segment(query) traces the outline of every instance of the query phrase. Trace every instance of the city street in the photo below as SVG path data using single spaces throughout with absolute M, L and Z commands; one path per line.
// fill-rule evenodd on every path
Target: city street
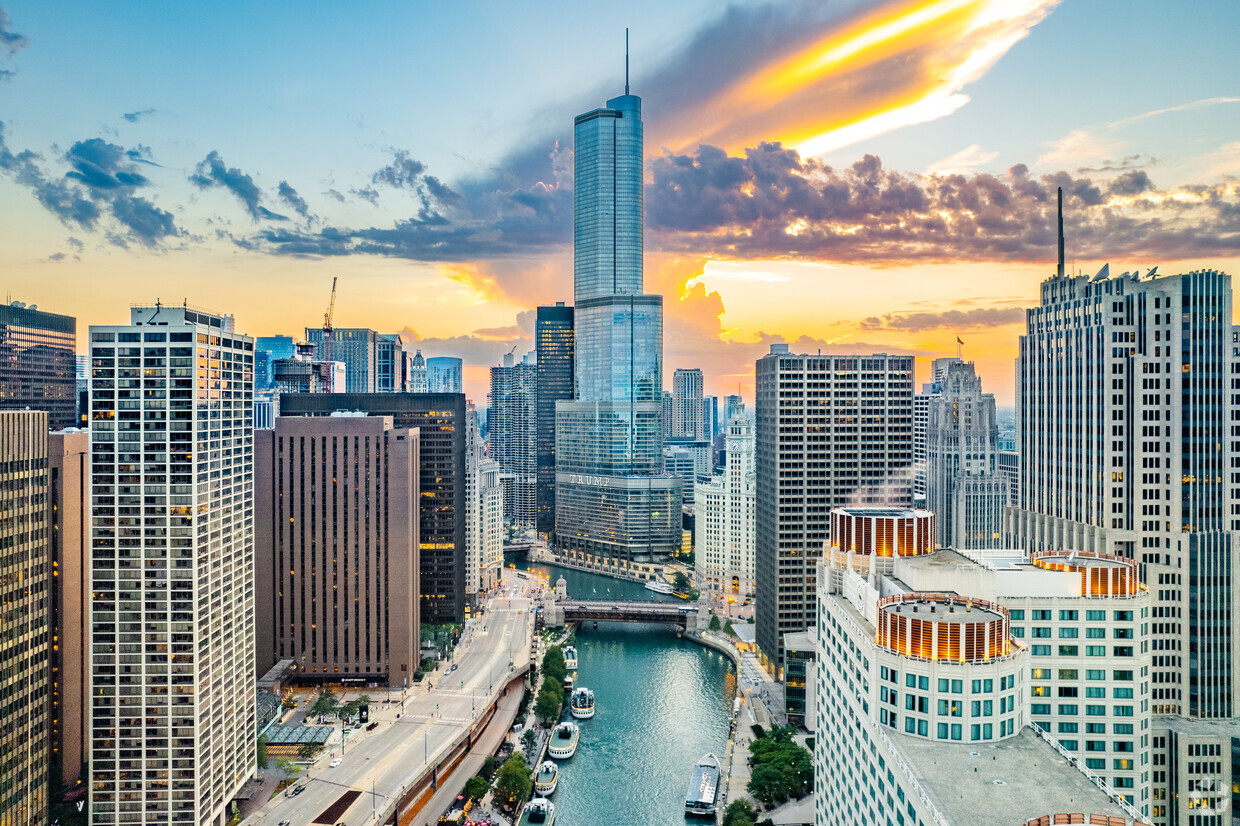
M 448 668 L 426 678 L 435 684 L 429 693 L 420 687 L 406 691 L 402 709 L 398 689 L 390 692 L 394 702 L 389 706 L 372 702 L 371 720 L 380 723 L 374 731 L 357 730 L 341 747 L 337 744 L 297 781 L 306 789 L 292 798 L 281 793 L 245 822 L 310 824 L 349 791 L 361 793 L 333 822 L 356 826 L 373 822 L 373 810 L 380 807 L 460 735 L 487 706 L 490 697 L 528 661 L 532 625 L 530 592 L 537 587 L 537 580 L 519 578 L 514 571 L 504 569 L 505 584 L 489 602 L 484 616 L 474 621 L 472 633 L 462 639 Z M 341 755 L 341 764 L 332 769 L 329 762 Z M 372 698 L 386 696 L 382 690 L 370 691 Z

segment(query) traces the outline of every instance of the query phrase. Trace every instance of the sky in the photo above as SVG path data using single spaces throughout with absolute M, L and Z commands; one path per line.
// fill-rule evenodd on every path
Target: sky
M 646 291 L 665 295 L 665 388 L 675 368 L 702 367 L 708 393 L 753 395 L 753 362 L 780 341 L 801 352 L 916 354 L 923 381 L 929 359 L 955 354 L 958 338 L 1000 405 L 1012 405 L 1015 357 L 1025 312 L 1056 265 L 1055 189 L 1063 186 L 1068 267 L 1079 272 L 1216 269 L 1240 274 L 1240 162 L 1240 3 L 1198 0 L 1189 14 L 1166 0 L 842 0 L 838 2 L 541 2 L 537 4 L 369 2 L 348 7 L 318 2 L 174 4 L 9 1 L 0 7 L 0 279 L 8 298 L 77 317 L 81 344 L 88 325 L 123 322 L 131 302 L 181 301 L 233 314 L 239 330 L 251 335 L 293 334 L 321 324 L 333 277 L 339 277 L 335 325 L 398 332 L 426 354 L 464 357 L 468 396 L 485 405 L 488 368 L 510 350 L 532 349 L 533 307 L 572 297 L 572 118 L 624 91 L 624 28 L 631 28 L 630 83 L 642 100 L 646 137 Z

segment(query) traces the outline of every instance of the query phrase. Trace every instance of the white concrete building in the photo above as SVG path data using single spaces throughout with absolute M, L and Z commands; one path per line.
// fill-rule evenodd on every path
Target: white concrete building
M 480 588 L 484 591 L 489 590 L 498 580 L 503 561 L 504 516 L 503 509 L 503 494 L 499 464 L 490 458 L 480 461 L 478 467 L 478 481 L 481 555 L 479 561 L 480 568 L 479 577 Z
M 185 307 L 133 307 L 129 325 L 91 326 L 90 428 L 92 455 L 90 721 L 90 821 L 94 824 L 225 824 L 236 793 L 255 772 L 253 412 L 253 339 L 236 333 L 232 317 Z
M 702 370 L 697 368 L 687 369 L 681 368 L 675 370 L 673 377 L 673 408 L 672 429 L 668 436 L 676 438 L 686 438 L 696 440 L 710 439 L 704 430 L 703 411 L 704 376 Z
M 753 428 L 741 405 L 727 425 L 726 442 L 726 466 L 723 474 L 695 487 L 695 566 L 699 586 L 705 595 L 738 602 L 754 594 L 755 513 L 756 493 Z

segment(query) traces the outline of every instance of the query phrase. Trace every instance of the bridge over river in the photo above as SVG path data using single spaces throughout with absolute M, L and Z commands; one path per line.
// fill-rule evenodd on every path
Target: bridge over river
M 699 626 L 699 612 L 697 606 L 639 601 L 575 600 L 562 597 L 544 600 L 545 623 L 549 625 L 560 625 L 574 622 L 593 621 L 654 623 L 673 624 L 684 630 L 696 630 Z

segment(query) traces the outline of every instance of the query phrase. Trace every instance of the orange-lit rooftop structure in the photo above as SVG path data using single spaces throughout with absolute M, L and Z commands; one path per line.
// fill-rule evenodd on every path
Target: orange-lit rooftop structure
M 1146 588 L 1139 580 L 1136 561 L 1120 557 L 1096 552 L 1082 551 L 1056 550 L 1031 552 L 1030 559 L 1034 566 L 1050 570 L 1079 573 L 1081 580 L 1081 595 L 1088 597 L 1127 597 L 1134 596 Z
M 924 660 L 969 663 L 989 662 L 1012 654 L 1017 645 L 1010 637 L 1010 614 L 998 603 L 947 593 L 912 592 L 890 596 L 877 601 L 877 644 L 897 654 Z
M 830 550 L 838 554 L 854 553 L 859 555 L 884 557 L 924 555 L 935 551 L 935 516 L 930 510 L 886 507 L 850 507 L 833 509 L 831 513 Z

